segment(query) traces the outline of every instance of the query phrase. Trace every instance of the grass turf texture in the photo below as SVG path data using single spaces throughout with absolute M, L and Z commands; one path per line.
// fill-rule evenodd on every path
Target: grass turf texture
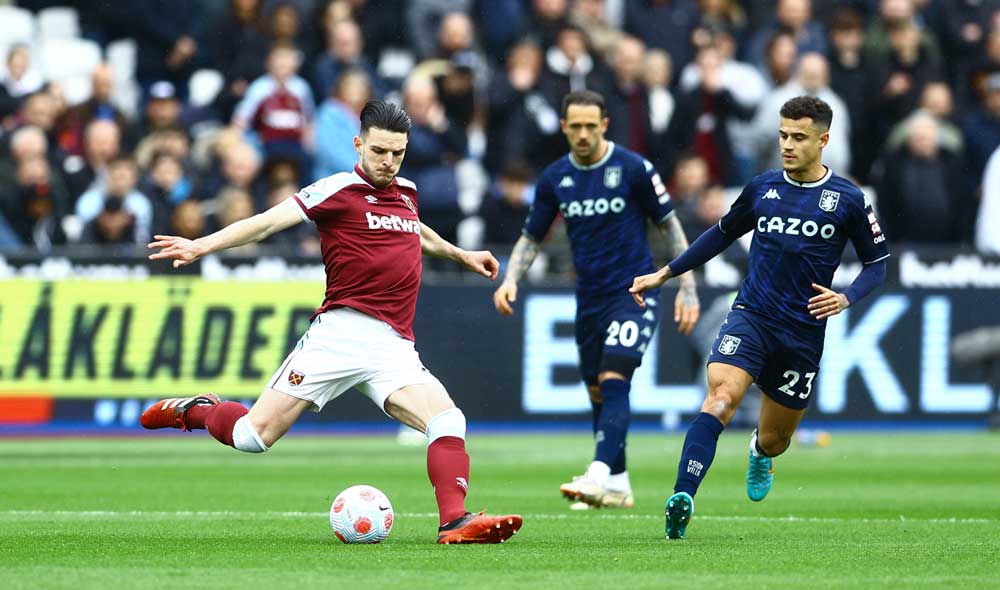
M 751 503 L 744 494 L 747 433 L 725 433 L 713 468 L 696 500 L 696 513 L 684 541 L 664 541 L 662 506 L 672 484 L 682 438 L 640 434 L 630 439 L 629 458 L 637 505 L 630 511 L 570 512 L 557 486 L 587 465 L 591 443 L 588 436 L 481 436 L 471 433 L 472 477 L 468 508 L 524 514 L 525 527 L 503 546 L 435 546 L 437 519 L 421 447 L 399 447 L 392 438 L 288 437 L 263 456 L 246 455 L 220 446 L 204 434 L 135 439 L 0 440 L 0 569 L 3 588 L 471 588 L 950 588 L 997 588 L 1000 584 L 1000 436 L 987 434 L 835 434 L 829 448 L 793 448 L 776 462 L 776 485 L 764 503 Z M 393 532 L 383 546 L 345 546 L 331 535 L 326 515 L 339 490 L 358 483 L 374 484 L 389 495 L 397 515 Z

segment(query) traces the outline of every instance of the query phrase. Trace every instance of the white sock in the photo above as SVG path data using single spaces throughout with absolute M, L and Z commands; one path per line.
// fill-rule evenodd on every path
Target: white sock
M 593 461 L 587 469 L 586 476 L 601 485 L 606 485 L 610 475 L 610 466 L 600 461 Z
M 233 430 L 233 439 L 234 447 L 241 451 L 251 453 L 263 453 L 270 449 L 263 441 L 249 420 L 247 415 L 244 415 L 235 422 Z
M 606 488 L 620 492 L 631 494 L 632 492 L 628 473 L 627 470 L 617 474 L 610 474 L 607 480 Z
M 429 442 L 432 443 L 439 438 L 449 436 L 459 438 L 464 440 L 466 435 L 466 418 L 460 409 L 456 408 L 452 408 L 442 412 L 431 419 L 426 426 L 426 432 Z
M 754 457 L 759 457 L 762 455 L 758 452 L 756 442 L 757 444 L 757 432 L 755 431 L 752 436 L 749 446 L 750 452 Z

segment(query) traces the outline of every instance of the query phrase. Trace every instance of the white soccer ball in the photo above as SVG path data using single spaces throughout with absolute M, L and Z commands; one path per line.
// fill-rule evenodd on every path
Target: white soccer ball
M 390 533 L 394 520 L 394 511 L 386 495 L 376 488 L 368 485 L 358 485 L 347 488 L 335 498 L 330 511 L 330 523 L 335 536 L 346 544 L 371 544 L 383 542 Z

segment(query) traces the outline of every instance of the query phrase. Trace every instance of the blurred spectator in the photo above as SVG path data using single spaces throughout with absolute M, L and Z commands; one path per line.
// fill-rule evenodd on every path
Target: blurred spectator
M 606 0 L 574 0 L 572 10 L 570 14 L 570 21 L 584 32 L 590 45 L 602 59 L 613 62 L 617 46 L 624 37 L 623 32 L 607 21 Z
M 404 87 L 404 107 L 411 117 L 413 125 L 410 132 L 406 156 L 399 174 L 415 182 L 420 192 L 420 217 L 449 241 L 455 242 L 457 224 L 463 218 L 457 202 L 458 192 L 454 163 L 465 155 L 465 132 L 451 123 L 447 118 L 443 107 L 438 100 L 435 85 L 429 79 L 422 77 L 410 77 Z
M 191 181 L 185 174 L 183 162 L 175 156 L 166 152 L 159 152 L 153 158 L 148 173 L 140 185 L 141 192 L 147 196 L 153 206 L 153 233 L 164 233 L 168 228 L 172 213 L 177 206 L 192 196 L 193 185 Z
M 213 215 L 216 227 L 222 228 L 252 216 L 256 213 L 254 198 L 251 194 L 244 190 L 230 185 L 219 192 L 212 204 Z M 239 256 L 247 256 L 254 255 L 258 249 L 258 244 L 250 243 L 245 245 L 227 250 L 230 255 Z
M 765 46 L 765 62 L 762 71 L 768 84 L 773 88 L 787 83 L 792 77 L 795 63 L 797 58 L 798 50 L 792 35 L 786 32 L 777 32 L 770 38 Z
M 45 90 L 41 90 L 25 97 L 21 103 L 16 118 L 16 124 L 37 126 L 44 131 L 51 145 L 56 145 L 54 134 L 54 129 L 58 106 L 53 96 Z
M 207 220 L 202 203 L 196 200 L 187 200 L 179 204 L 170 216 L 170 227 L 165 233 L 182 237 L 193 240 L 203 236 L 207 233 Z
M 645 47 L 641 41 L 633 37 L 625 37 L 615 47 L 612 64 L 614 73 L 614 83 L 605 98 L 610 125 L 607 134 L 607 138 L 645 156 L 652 155 L 655 143 L 652 134 L 648 101 L 649 97 L 641 79 Z
M 884 154 L 876 180 L 883 226 L 889 239 L 897 243 L 936 243 L 954 244 L 971 241 L 976 203 L 966 175 L 962 170 L 960 157 L 939 149 L 939 125 L 934 117 L 924 113 L 910 124 L 910 134 L 904 149 Z
M 851 114 L 843 101 L 829 87 L 829 72 L 826 58 L 820 53 L 806 53 L 800 58 L 795 79 L 788 83 L 771 91 L 761 103 L 753 122 L 754 131 L 760 165 L 759 170 L 781 168 L 782 164 L 777 130 L 780 125 L 780 109 L 787 100 L 800 95 L 816 96 L 829 104 L 833 112 L 833 118 L 829 132 L 830 137 L 828 145 L 823 149 L 823 163 L 839 174 L 848 174 L 851 159 L 850 142 L 850 126 Z
M 267 8 L 265 21 L 268 25 L 268 34 L 270 38 L 271 47 L 278 45 L 287 45 L 299 50 L 303 56 L 312 55 L 312 44 L 302 32 L 303 27 L 302 18 L 299 8 L 295 3 L 289 0 L 282 0 L 271 4 Z
M 1000 70 L 987 77 L 983 82 L 982 87 L 984 92 L 982 100 L 967 116 L 963 125 L 969 167 L 974 178 L 978 182 L 987 160 L 993 152 L 1000 144 Z
M 273 46 L 269 54 L 267 64 L 267 74 L 254 81 L 248 89 L 246 96 L 237 106 L 233 120 L 238 127 L 255 131 L 263 145 L 267 158 L 290 158 L 297 161 L 303 173 L 308 167 L 308 157 L 305 151 L 306 144 L 311 142 L 314 107 L 313 96 L 308 84 L 297 73 L 300 63 L 300 56 L 297 50 L 289 44 L 280 43 Z
M 698 0 L 700 19 L 698 25 L 692 33 L 692 46 L 699 48 L 712 42 L 712 36 L 724 31 L 734 36 L 737 40 L 741 39 L 746 27 L 747 22 L 746 13 L 736 0 Z
M 721 83 L 743 109 L 755 110 L 763 99 L 768 90 L 768 83 L 753 65 L 735 60 L 736 46 L 735 40 L 731 34 L 724 30 L 719 30 L 710 36 L 709 45 L 717 50 L 722 62 Z M 730 181 L 737 184 L 745 184 L 757 171 L 757 152 L 755 148 L 755 135 L 751 122 L 736 118 L 730 118 L 726 123 L 726 130 L 732 150 L 732 175 Z M 701 82 L 698 64 L 690 64 L 681 72 L 680 89 L 685 92 L 693 91 Z
M 334 94 L 325 100 L 318 110 L 316 125 L 316 147 L 314 157 L 314 178 L 322 178 L 338 172 L 350 171 L 358 161 L 358 155 L 353 144 L 353 138 L 360 134 L 360 113 L 366 103 L 372 99 L 372 89 L 367 75 L 362 70 L 347 70 L 340 78 L 334 89 Z
M 956 154 L 964 153 L 964 140 L 961 129 L 953 122 L 954 108 L 951 90 L 945 82 L 931 82 L 926 85 L 921 98 L 920 107 L 913 112 L 893 129 L 884 147 L 888 152 L 898 149 L 907 142 L 910 134 L 910 125 L 916 119 L 926 114 L 933 116 L 937 120 L 939 127 L 938 139 L 940 148 Z
M 196 20 L 201 12 L 195 0 L 145 0 L 141 2 L 111 3 L 95 3 L 95 8 L 99 13 L 102 20 L 117 23 L 135 39 L 137 46 L 136 78 L 146 92 L 154 82 L 164 80 L 169 81 L 182 90 L 187 89 L 183 85 L 194 69 L 195 58 L 199 50 L 199 43 L 189 32 L 196 28 Z
M 179 126 L 174 126 L 163 129 L 145 137 L 134 150 L 134 156 L 139 167 L 144 170 L 149 169 L 155 155 L 161 153 L 169 154 L 186 164 L 188 163 L 191 147 L 191 140 L 186 130 Z
M 71 156 L 66 159 L 64 165 L 67 188 L 74 203 L 84 192 L 102 187 L 106 179 L 107 165 L 114 158 L 119 156 L 121 148 L 121 131 L 113 121 L 98 119 L 88 124 L 84 131 L 84 145 L 83 156 Z
M 125 115 L 114 103 L 114 91 L 115 87 L 114 70 L 108 63 L 102 63 L 91 72 L 91 96 L 85 101 L 71 108 L 57 120 L 55 133 L 59 146 L 67 155 L 82 155 L 84 148 L 84 129 L 92 120 L 101 119 L 114 121 L 127 138 L 130 127 L 129 120 Z
M 505 68 L 495 73 L 488 92 L 487 146 L 484 162 L 491 172 L 497 173 L 513 162 L 522 159 L 531 164 L 536 172 L 560 155 L 565 152 L 565 141 L 559 130 L 559 116 L 558 107 L 549 103 L 539 90 L 539 84 L 543 59 L 541 49 L 533 41 L 522 41 L 511 48 L 504 63 Z
M 723 81 L 723 63 L 718 49 L 710 45 L 700 50 L 696 59 L 698 70 L 699 86 L 690 91 L 681 93 L 677 98 L 677 110 L 671 122 L 670 136 L 672 146 L 692 146 L 694 151 L 708 163 L 710 177 L 713 182 L 738 183 L 738 170 L 733 165 L 733 153 L 727 129 L 727 123 L 734 119 L 749 120 L 755 110 L 741 105 L 725 87 Z
M 505 54 L 508 49 L 517 39 L 522 21 L 529 10 L 528 3 L 521 0 L 473 0 L 474 7 L 471 13 L 475 15 L 477 25 L 482 37 L 482 42 L 487 55 L 493 59 L 492 63 L 498 62 Z
M 12 132 L 9 137 L 9 157 L 0 157 L 0 188 L 12 185 L 15 181 L 17 174 L 17 168 L 20 162 L 29 159 L 40 158 L 47 159 L 49 151 L 48 141 L 43 131 L 35 125 L 25 125 Z
M 568 26 L 558 32 L 556 44 L 547 50 L 545 56 L 546 67 L 541 76 L 540 89 L 550 105 L 561 105 L 563 97 L 570 92 L 585 89 L 592 90 L 607 96 L 611 85 L 611 73 L 601 61 L 595 59 L 589 52 L 583 32 L 574 27 Z
M 975 245 L 980 252 L 1000 256 L 1000 231 L 996 231 L 1000 224 L 1000 147 L 990 157 L 983 174 L 982 195 L 976 222 Z
M 690 235 L 693 240 L 710 228 L 718 223 L 722 216 L 726 214 L 729 208 L 725 194 L 725 190 L 721 185 L 715 184 L 706 188 L 695 195 L 693 206 L 677 212 L 686 235 Z
M 137 190 L 138 170 L 134 161 L 127 157 L 120 157 L 108 162 L 108 177 L 106 186 L 83 194 L 76 203 L 76 216 L 85 225 L 83 241 L 87 243 L 106 244 L 120 244 L 129 243 L 144 244 L 148 242 L 153 216 L 153 208 L 148 198 Z
M 697 5 L 691 0 L 626 0 L 625 31 L 643 41 L 647 46 L 666 50 L 670 56 L 675 68 L 682 69 L 691 61 L 694 55 L 694 49 L 691 42 L 692 34 L 700 19 Z
M 913 26 L 917 33 L 917 40 L 913 43 L 924 53 L 928 54 L 932 61 L 939 62 L 941 56 L 938 44 L 932 32 L 923 25 L 917 14 L 917 5 L 915 0 L 880 0 L 878 15 L 871 23 L 865 38 L 864 50 L 868 61 L 886 61 L 896 49 L 899 44 L 891 39 L 893 30 L 902 30 Z
M 270 40 L 263 30 L 261 0 L 230 0 L 230 9 L 215 23 L 214 32 L 208 42 L 211 46 L 212 65 L 225 76 L 225 86 L 217 97 L 215 105 L 223 119 L 229 118 L 236 103 L 242 99 L 250 82 L 264 73 L 263 65 L 266 60 Z
M 308 255 L 314 252 L 319 252 L 318 235 L 314 228 L 309 224 L 301 224 L 284 231 L 275 233 L 265 239 L 263 243 L 280 247 L 281 254 L 288 255 Z M 266 207 L 271 208 L 278 205 L 289 198 L 299 190 L 299 185 L 292 183 L 278 183 L 268 191 Z
M 1000 71 L 1000 23 L 996 23 L 986 38 L 984 51 L 970 68 L 970 72 L 967 79 L 959 81 L 956 87 L 957 95 L 957 103 L 963 107 L 974 105 L 986 94 L 985 82 L 990 75 Z
M 865 179 L 859 172 L 868 167 L 857 164 L 859 160 L 867 162 L 873 159 L 874 153 L 870 144 L 867 118 L 865 116 L 865 71 L 862 49 L 864 38 L 863 22 L 858 12 L 850 8 L 842 8 L 834 13 L 829 32 L 830 49 L 827 55 L 830 72 L 830 87 L 843 101 L 851 115 L 850 120 L 850 146 L 853 157 L 850 173 L 853 177 Z
M 485 223 L 484 243 L 491 245 L 513 245 L 521 235 L 524 223 L 534 198 L 534 190 L 532 169 L 526 163 L 514 161 L 508 164 L 498 176 L 491 188 L 488 196 L 483 200 L 480 215 Z
M 48 161 L 42 156 L 35 154 L 21 154 L 21 158 L 16 160 L 15 176 L 12 183 L 0 187 L 0 217 L 4 217 L 21 244 L 32 246 L 43 253 L 49 251 L 53 244 L 63 242 L 65 238 L 61 226 L 61 219 L 70 212 L 69 198 L 59 176 L 52 171 Z
M 0 84 L 8 96 L 15 99 L 19 99 L 41 90 L 44 82 L 40 74 L 30 67 L 30 55 L 29 46 L 22 44 L 15 44 L 7 51 L 5 67 L 0 78 Z
M 207 179 L 203 189 L 198 190 L 199 194 L 210 195 L 216 195 L 220 193 L 227 187 L 236 188 L 248 193 L 251 197 L 255 208 L 263 208 L 266 197 L 266 191 L 260 173 L 262 165 L 259 153 L 252 146 L 240 141 L 233 142 L 227 141 L 218 156 L 218 160 L 222 164 L 213 168 L 222 173 Z
M 532 12 L 523 19 L 521 38 L 526 37 L 538 44 L 543 51 L 556 44 L 558 33 L 569 23 L 569 0 L 532 0 Z
M 965 83 L 979 56 L 983 54 L 984 42 L 987 36 L 989 19 L 993 11 L 1000 7 L 997 2 L 990 0 L 952 0 L 948 2 L 942 2 L 936 28 L 937 35 L 943 52 L 947 57 L 944 64 L 948 74 L 948 81 L 957 86 Z
M 649 99 L 650 126 L 654 137 L 661 137 L 666 131 L 673 116 L 676 103 L 670 89 L 672 77 L 672 64 L 668 53 L 660 49 L 653 49 L 645 51 L 642 69 L 643 80 Z M 656 150 L 662 149 L 661 141 L 658 139 Z
M 176 126 L 181 125 L 181 117 L 183 106 L 177 95 L 176 88 L 171 82 L 163 80 L 152 84 L 149 90 L 149 99 L 146 104 L 145 111 L 145 117 L 139 136 L 143 137 L 162 130 Z
M 462 41 L 463 37 L 471 40 L 472 24 L 467 15 L 471 4 L 470 0 L 410 0 L 405 18 L 411 33 L 411 45 L 420 60 L 436 56 L 443 49 L 445 39 L 449 38 L 460 46 L 446 53 L 442 57 L 450 57 L 450 53 L 471 46 Z M 464 16 L 463 22 L 459 22 L 458 15 Z
M 313 89 L 316 97 L 328 96 L 333 94 L 341 76 L 350 69 L 359 69 L 367 75 L 375 97 L 382 97 L 387 90 L 376 71 L 363 52 L 364 46 L 360 28 L 353 20 L 342 20 L 332 26 L 326 40 L 326 50 L 316 61 L 313 71 Z
M 694 217 L 694 210 L 699 196 L 709 185 L 709 171 L 706 162 L 699 156 L 691 152 L 685 152 L 679 157 L 671 179 L 669 191 L 673 205 L 683 223 L 685 219 L 690 219 Z M 685 231 L 687 236 L 687 227 Z M 696 234 L 692 234 L 693 238 Z
M 826 37 L 821 25 L 812 19 L 812 5 L 811 0 L 779 0 L 773 22 L 754 33 L 747 46 L 747 61 L 756 64 L 760 67 L 765 67 L 767 60 L 767 46 L 771 38 L 778 32 L 788 33 L 792 36 L 798 53 L 812 52 L 825 53 L 827 49 Z

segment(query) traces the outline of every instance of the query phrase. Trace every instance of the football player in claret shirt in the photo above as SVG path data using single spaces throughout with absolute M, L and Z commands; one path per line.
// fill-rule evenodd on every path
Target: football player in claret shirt
M 708 392 L 699 414 L 689 428 L 683 446 L 673 495 L 666 502 L 666 536 L 681 539 L 694 512 L 694 497 L 715 456 L 717 441 L 752 383 L 756 381 L 763 394 L 757 429 L 751 435 L 746 483 L 749 499 L 761 502 L 773 484 L 773 458 L 785 452 L 808 405 L 822 356 L 826 319 L 841 312 L 882 284 L 886 275 L 887 244 L 869 200 L 859 188 L 824 165 L 821 160 L 833 115 L 830 105 L 810 95 L 789 99 L 780 110 L 779 138 L 783 169 L 768 171 L 752 179 L 720 222 L 701 235 L 683 254 L 655 273 L 636 277 L 630 291 L 640 305 L 646 292 L 707 262 L 747 232 L 754 231 L 750 252 L 749 272 L 718 335 L 708 360 Z M 829 289 L 847 242 L 851 241 L 864 268 L 843 293 Z
M 560 486 L 563 496 L 575 502 L 573 509 L 592 507 L 632 507 L 633 499 L 626 463 L 626 437 L 629 426 L 631 378 L 653 336 L 659 320 L 658 289 L 646 295 L 646 310 L 635 303 L 626 291 L 635 276 L 655 269 L 647 239 L 647 226 L 651 221 L 665 235 L 674 257 L 685 250 L 687 242 L 664 185 L 652 164 L 641 156 L 604 138 L 609 124 L 602 95 L 587 90 L 568 93 L 563 100 L 561 125 L 571 151 L 544 169 L 537 184 L 535 200 L 524 225 L 523 234 L 513 248 L 505 280 L 493 295 L 497 311 L 510 316 L 517 293 L 517 284 L 529 268 L 556 216 L 561 214 L 565 222 L 577 275 L 575 333 L 579 356 L 579 369 L 592 403 L 596 454 L 584 474 Z M 675 300 L 674 317 L 680 332 L 689 333 L 698 319 L 699 306 L 692 275 L 680 279 L 680 290 Z
M 387 415 L 428 435 L 427 468 L 439 508 L 438 543 L 496 543 L 505 541 L 523 525 L 519 515 L 494 516 L 466 512 L 465 499 L 469 484 L 469 458 L 465 449 L 466 420 L 441 384 L 422 364 L 415 349 L 412 327 L 421 275 L 421 254 L 451 259 L 493 280 L 499 265 L 489 251 L 466 251 L 453 246 L 418 220 L 418 191 L 413 183 L 396 175 L 404 158 L 411 121 L 405 110 L 389 102 L 371 101 L 361 112 L 361 135 L 353 139 L 360 161 L 353 171 L 335 174 L 317 181 L 271 209 L 194 241 L 174 236 L 154 236 L 152 259 L 170 259 L 176 269 L 211 253 L 257 241 L 302 222 L 313 222 L 319 233 L 327 279 L 325 299 L 313 317 L 311 326 L 275 373 L 251 409 L 209 394 L 162 400 L 146 409 L 140 420 L 145 428 L 205 429 L 219 441 L 246 453 L 264 453 L 290 428 L 304 410 L 317 411 L 353 386 L 372 400 Z

